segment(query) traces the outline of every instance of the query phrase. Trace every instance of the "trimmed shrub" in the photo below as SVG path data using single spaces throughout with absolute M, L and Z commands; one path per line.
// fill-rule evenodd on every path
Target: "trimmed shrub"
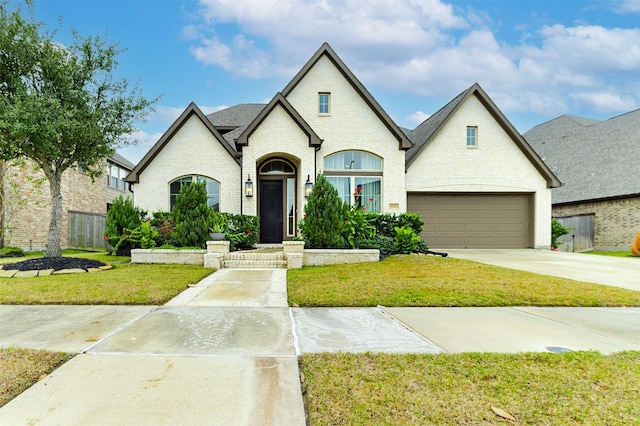
M 631 251 L 634 256 L 640 256 L 640 233 L 639 231 L 636 235 L 634 243 L 631 247 Z
M 300 239 L 304 240 L 306 248 L 341 248 L 345 247 L 345 243 L 343 235 L 348 208 L 347 204 L 343 202 L 335 188 L 328 182 L 323 174 L 318 174 L 316 178 L 316 182 L 307 200 L 304 210 L 304 218 L 299 222 L 300 234 Z
M 424 230 L 424 223 L 419 215 L 411 213 L 403 213 L 399 215 L 392 213 L 386 213 L 382 214 L 374 213 L 368 213 L 369 222 L 375 227 L 377 233 L 388 237 L 395 238 L 396 234 L 395 228 L 402 227 L 409 227 L 418 235 Z
M 114 249 L 117 245 L 119 247 L 114 250 L 115 254 L 123 256 L 130 256 L 131 246 L 125 242 L 121 242 L 123 236 L 133 230 L 140 226 L 147 213 L 147 212 L 133 205 L 133 201 L 129 198 L 124 198 L 120 196 L 113 201 L 107 214 L 106 223 L 107 230 L 104 238 Z
M 202 182 L 194 182 L 182 187 L 178 196 L 174 207 L 172 213 L 176 223 L 175 228 L 175 236 L 182 247 L 188 246 L 203 247 L 208 239 L 210 216 L 212 212 L 207 203 L 206 183 Z
M 0 249 L 0 257 L 22 257 L 25 255 L 24 250 L 18 247 L 7 246 Z

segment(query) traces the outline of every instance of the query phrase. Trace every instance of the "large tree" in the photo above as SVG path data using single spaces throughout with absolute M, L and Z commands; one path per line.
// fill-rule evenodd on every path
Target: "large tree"
M 136 85 L 130 85 L 127 79 L 114 79 L 113 74 L 118 64 L 115 58 L 124 51 L 114 44 L 108 44 L 98 36 L 83 37 L 73 30 L 73 41 L 69 46 L 55 42 L 56 32 L 47 30 L 42 23 L 35 21 L 30 6 L 27 14 L 20 8 L 9 9 L 9 3 L 3 1 L 0 5 L 0 159 L 28 158 L 40 166 L 48 181 L 51 193 L 51 215 L 46 257 L 61 257 L 62 201 L 61 186 L 63 171 L 80 166 L 94 178 L 102 174 L 105 159 L 123 143 L 127 143 L 125 136 L 135 130 L 134 122 L 144 119 L 154 101 L 145 99 Z

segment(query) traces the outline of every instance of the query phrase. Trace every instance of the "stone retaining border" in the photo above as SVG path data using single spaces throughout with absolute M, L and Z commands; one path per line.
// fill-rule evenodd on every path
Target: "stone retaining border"
M 64 269 L 56 271 L 54 269 L 38 270 L 21 271 L 15 270 L 8 270 L 0 269 L 0 278 L 26 278 L 43 276 L 56 275 L 72 274 L 92 272 L 98 272 L 111 269 L 113 267 L 109 264 L 96 268 L 89 268 L 88 270 L 80 269 Z

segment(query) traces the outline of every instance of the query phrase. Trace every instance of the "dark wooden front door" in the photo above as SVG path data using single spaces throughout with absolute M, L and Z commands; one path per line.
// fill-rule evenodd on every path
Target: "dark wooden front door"
M 281 243 L 283 239 L 283 180 L 261 180 L 259 189 L 260 205 L 260 241 L 263 243 Z

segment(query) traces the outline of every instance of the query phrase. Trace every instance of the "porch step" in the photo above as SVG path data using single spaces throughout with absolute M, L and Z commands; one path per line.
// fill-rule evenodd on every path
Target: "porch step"
M 282 251 L 273 251 L 275 248 L 264 248 L 262 247 L 256 250 L 233 252 L 226 255 L 222 263 L 223 268 L 263 268 L 267 269 L 272 268 L 287 268 L 288 264 Z

